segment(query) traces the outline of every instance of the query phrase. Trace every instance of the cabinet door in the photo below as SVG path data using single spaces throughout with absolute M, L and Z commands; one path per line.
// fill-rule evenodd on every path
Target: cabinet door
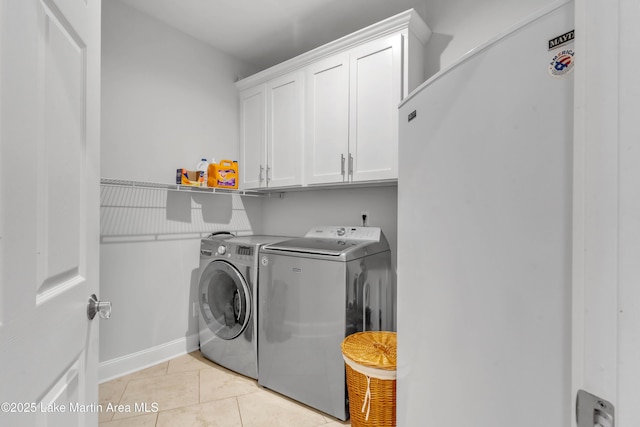
M 273 187 L 301 185 L 302 181 L 302 162 L 301 149 L 303 142 L 303 74 L 300 70 L 275 79 L 268 83 L 267 98 L 268 105 L 267 112 L 267 165 L 265 173 L 268 187 Z
M 349 169 L 353 181 L 389 179 L 397 179 L 398 127 L 398 105 L 401 101 L 402 87 L 402 33 L 391 37 L 370 42 L 351 51 L 350 60 L 351 91 L 350 96 L 350 154 L 353 158 Z
M 265 176 L 266 160 L 266 112 L 265 85 L 258 86 L 241 92 L 240 97 L 240 121 L 241 125 L 240 134 L 240 157 L 239 170 L 241 187 L 247 189 L 254 188 L 258 188 L 266 186 Z
M 305 148 L 305 183 L 313 184 L 343 182 L 347 180 L 346 170 L 348 155 L 349 131 L 349 56 L 347 52 L 313 64 L 308 67 L 306 73 L 306 95 Z

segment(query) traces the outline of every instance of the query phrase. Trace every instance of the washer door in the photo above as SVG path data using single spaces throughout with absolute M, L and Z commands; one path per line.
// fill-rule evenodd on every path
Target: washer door
M 200 311 L 210 330 L 217 336 L 226 340 L 234 339 L 244 331 L 249 321 L 251 314 L 251 297 L 250 290 L 243 276 L 234 266 L 224 261 L 217 260 L 210 263 L 204 271 L 200 279 L 199 298 Z

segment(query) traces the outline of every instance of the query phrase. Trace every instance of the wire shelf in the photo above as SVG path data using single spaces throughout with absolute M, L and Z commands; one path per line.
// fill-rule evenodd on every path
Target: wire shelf
M 133 188 L 150 189 L 170 191 L 175 191 L 188 192 L 200 194 L 223 194 L 256 197 L 262 197 L 269 196 L 269 194 L 253 190 L 242 190 L 228 189 L 209 187 L 200 187 L 175 184 L 169 184 L 149 182 L 105 178 L 101 178 L 101 186 Z

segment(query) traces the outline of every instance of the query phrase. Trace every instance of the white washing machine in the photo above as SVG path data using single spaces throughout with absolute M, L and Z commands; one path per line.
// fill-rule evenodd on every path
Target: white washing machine
M 395 330 L 396 283 L 389 246 L 380 228 L 374 227 L 315 227 L 304 237 L 267 245 L 260 250 L 259 333 L 259 351 L 260 369 L 258 379 L 259 384 L 345 421 L 349 417 L 344 363 L 340 345 L 346 336 L 356 332 L 370 330 Z
M 200 313 L 199 318 L 199 336 L 201 353 L 210 360 L 230 370 L 252 378 L 257 379 L 258 370 L 257 355 L 257 308 L 256 299 L 258 279 L 258 256 L 260 247 L 266 244 L 289 239 L 285 237 L 252 235 L 238 238 L 224 232 L 202 239 L 200 251 L 199 289 L 198 296 Z

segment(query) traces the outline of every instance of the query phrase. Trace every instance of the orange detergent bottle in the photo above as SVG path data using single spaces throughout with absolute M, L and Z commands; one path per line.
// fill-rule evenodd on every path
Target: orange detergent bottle
M 217 164 L 211 163 L 208 167 L 208 171 L 207 186 L 211 187 L 233 189 L 238 189 L 239 179 L 238 165 L 237 161 L 226 160 L 222 160 Z

